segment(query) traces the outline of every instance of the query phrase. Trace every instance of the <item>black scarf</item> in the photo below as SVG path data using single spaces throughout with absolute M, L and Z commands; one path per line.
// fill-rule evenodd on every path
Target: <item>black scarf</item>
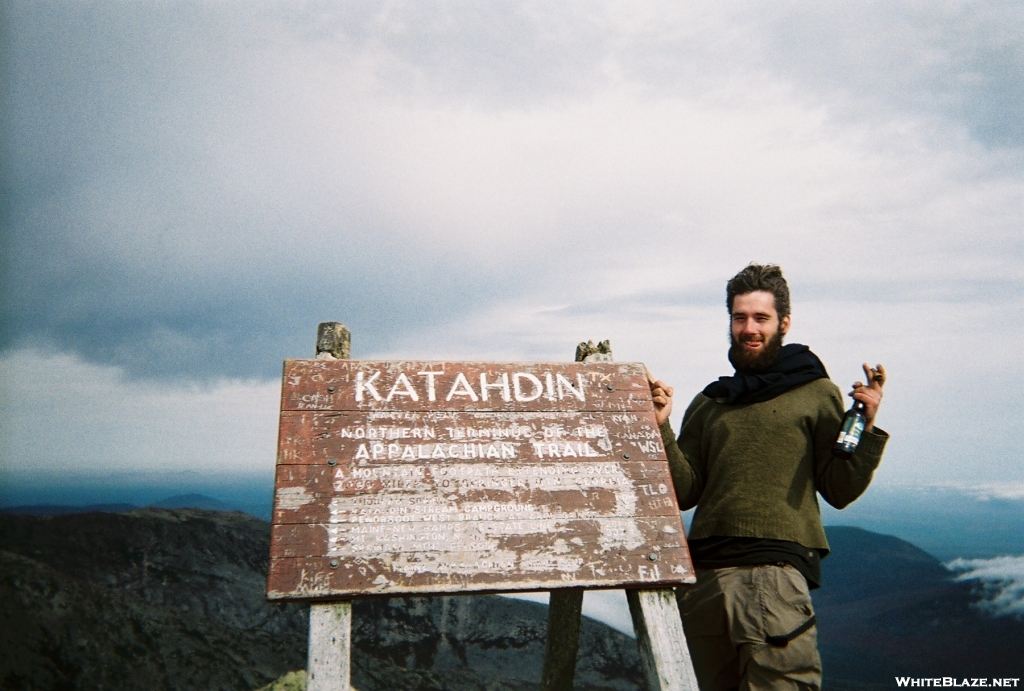
M 769 368 L 758 373 L 743 373 L 738 371 L 732 376 L 721 377 L 716 381 L 709 384 L 703 391 L 704 396 L 729 404 L 743 404 L 767 401 L 802 384 L 822 378 L 828 377 L 825 367 L 818 357 L 811 352 L 807 346 L 799 344 L 788 344 L 782 346 L 776 359 Z

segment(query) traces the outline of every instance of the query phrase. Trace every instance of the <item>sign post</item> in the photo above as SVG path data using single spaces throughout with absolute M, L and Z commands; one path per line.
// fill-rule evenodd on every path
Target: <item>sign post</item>
M 541 682 L 541 691 L 557 691 L 573 688 L 582 620 L 582 608 L 584 593 L 583 588 L 572 588 L 551 591 L 549 596 L 548 627 L 544 663 Z M 609 341 L 603 341 L 597 346 L 591 341 L 577 345 L 575 356 L 575 362 L 612 362 L 612 356 Z
M 311 603 L 310 612 L 307 664 L 307 691 L 351 691 L 351 629 L 352 611 L 351 602 L 346 600 L 325 603 L 317 602 Z M 316 360 L 348 359 L 350 354 L 351 333 L 345 326 L 336 322 L 319 323 L 316 348 Z
M 351 608 L 344 600 L 354 597 L 571 589 L 621 587 L 664 588 L 693 581 L 693 572 L 643 365 L 632 363 L 516 363 L 347 360 L 347 329 L 321 324 L 317 359 L 285 361 L 267 595 L 270 600 L 312 600 L 309 679 L 311 691 L 348 689 Z M 640 596 L 633 616 L 649 623 L 650 599 Z M 661 671 L 665 655 L 654 654 L 651 665 Z M 646 638 L 656 642 L 660 633 L 651 631 Z
M 653 590 L 628 589 L 626 594 L 649 691 L 698 691 L 698 686 L 686 643 L 675 594 L 671 589 Z M 548 638 L 541 687 L 543 691 L 559 691 L 573 688 L 582 613 L 583 589 L 565 589 L 550 592 Z M 576 362 L 609 362 L 613 360 L 609 341 L 604 341 L 596 345 L 592 341 L 579 343 L 576 352 Z

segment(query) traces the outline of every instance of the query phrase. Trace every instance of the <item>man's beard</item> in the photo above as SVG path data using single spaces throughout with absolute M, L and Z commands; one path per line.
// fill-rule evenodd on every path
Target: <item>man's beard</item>
M 758 354 L 749 354 L 741 343 L 730 333 L 731 346 L 729 353 L 729 359 L 738 372 L 749 373 L 759 373 L 769 369 L 776 359 L 783 344 L 783 334 L 781 329 L 776 331 L 774 335 L 764 343 L 764 346 Z

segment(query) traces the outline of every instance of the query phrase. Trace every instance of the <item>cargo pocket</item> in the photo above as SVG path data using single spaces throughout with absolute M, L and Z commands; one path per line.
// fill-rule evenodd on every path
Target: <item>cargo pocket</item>
M 752 654 L 753 661 L 765 671 L 771 671 L 783 677 L 800 681 L 812 687 L 820 683 L 820 659 L 817 649 L 817 630 L 813 623 L 814 612 L 806 580 L 798 570 L 791 566 L 761 567 L 763 580 L 759 585 L 763 619 L 762 623 L 765 636 L 765 643 L 756 647 Z
M 773 603 L 766 614 L 765 624 L 768 635 L 785 635 L 798 628 L 814 615 L 812 601 L 805 577 L 794 567 L 788 565 L 780 567 L 775 567 L 771 569 L 775 577 L 775 597 L 766 601 Z M 772 617 L 777 617 L 777 622 L 770 621 Z

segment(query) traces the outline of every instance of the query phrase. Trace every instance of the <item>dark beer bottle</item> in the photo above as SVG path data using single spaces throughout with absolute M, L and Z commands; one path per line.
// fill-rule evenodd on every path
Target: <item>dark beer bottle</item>
M 861 401 L 855 401 L 843 418 L 837 440 L 833 448 L 833 455 L 842 459 L 847 459 L 851 458 L 860 441 L 866 425 L 865 406 Z

